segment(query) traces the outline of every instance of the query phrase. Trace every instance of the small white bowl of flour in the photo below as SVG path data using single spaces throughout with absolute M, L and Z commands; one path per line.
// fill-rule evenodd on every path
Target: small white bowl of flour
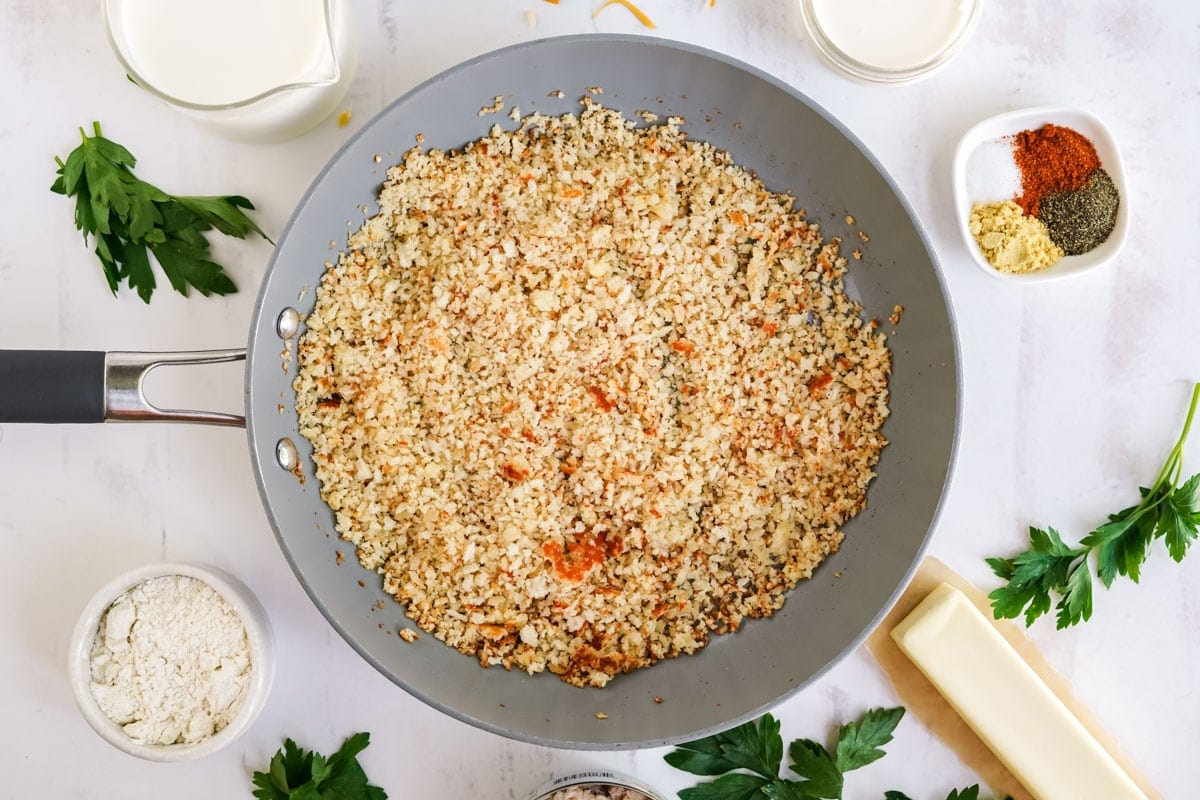
M 131 570 L 103 586 L 86 606 L 72 635 L 68 669 L 76 700 L 87 722 L 110 744 L 131 755 L 155 761 L 189 760 L 211 754 L 232 742 L 251 725 L 265 703 L 274 673 L 274 642 L 265 611 L 248 589 L 237 579 L 213 567 L 190 563 L 157 563 Z

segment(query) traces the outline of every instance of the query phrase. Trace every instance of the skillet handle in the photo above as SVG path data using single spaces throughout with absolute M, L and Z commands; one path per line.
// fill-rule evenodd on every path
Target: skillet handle
M 159 409 L 146 399 L 143 388 L 145 376 L 157 366 L 220 363 L 246 359 L 245 349 L 167 353 L 75 351 L 0 351 L 0 422 L 87 423 L 110 421 L 174 421 L 237 427 L 245 427 L 245 416 L 213 412 Z
M 0 350 L 0 421 L 13 422 L 70 423 L 91 423 L 105 421 L 105 353 L 97 351 Z

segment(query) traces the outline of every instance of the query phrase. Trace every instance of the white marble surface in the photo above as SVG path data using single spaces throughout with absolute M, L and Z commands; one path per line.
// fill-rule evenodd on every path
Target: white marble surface
M 959 462 L 931 551 L 980 585 L 993 586 L 981 558 L 1017 549 L 1029 523 L 1050 523 L 1079 536 L 1156 471 L 1177 432 L 1190 379 L 1200 377 L 1198 184 L 1200 6 L 1183 0 L 1136 3 L 1116 0 L 988 2 L 975 38 L 948 69 L 926 82 L 900 89 L 854 85 L 825 68 L 802 38 L 794 2 L 773 0 L 643 0 L 661 35 L 716 48 L 783 78 L 826 106 L 860 136 L 898 180 L 933 236 L 961 327 L 965 403 Z M 0 433 L 0 601 L 8 610 L 0 623 L 0 797 L 248 798 L 249 774 L 289 735 L 325 750 L 356 729 L 374 733 L 365 767 L 396 798 L 519 798 L 550 774 L 586 764 L 616 766 L 673 793 L 687 780 L 663 765 L 660 751 L 608 754 L 548 750 L 503 740 L 436 713 L 393 686 L 349 650 L 309 603 L 281 557 L 256 495 L 241 432 L 186 426 L 3 426 Z M 361 66 L 347 103 L 355 118 L 344 130 L 331 121 L 303 138 L 271 148 L 231 143 L 206 132 L 129 85 L 108 49 L 95 0 L 6 0 L 0 8 L 0 346 L 141 349 L 240 346 L 269 250 L 264 243 L 219 242 L 217 253 L 244 289 L 230 298 L 184 301 L 164 289 L 148 308 L 130 294 L 109 298 L 92 255 L 80 245 L 67 202 L 49 192 L 54 157 L 75 146 L 75 127 L 97 118 L 139 157 L 146 177 L 194 194 L 238 192 L 252 196 L 265 229 L 277 233 L 312 176 L 348 135 L 392 98 L 445 67 L 495 47 L 536 37 L 591 31 L 640 30 L 619 8 L 591 20 L 592 2 L 355 0 L 362 37 Z M 75 708 L 63 669 L 66 638 L 88 595 L 117 571 L 160 558 L 213 561 L 246 579 L 267 607 L 278 637 L 280 661 L 273 694 L 261 718 L 237 745 L 199 763 L 155 765 L 120 754 L 92 734 Z M 950 216 L 949 164 L 956 137 L 984 115 L 1048 102 L 1079 106 L 1101 115 L 1114 131 L 1126 158 L 1135 231 L 1117 264 L 1082 279 L 1024 289 L 992 281 L 971 265 Z M 1193 749 L 1200 726 L 1200 554 L 1176 566 L 1160 551 L 1150 560 L 1140 587 L 1125 581 L 1098 596 L 1095 619 L 1065 633 L 1039 623 L 1032 637 L 1168 798 L 1194 797 L 1200 772 Z M 891 787 L 934 800 L 976 778 L 914 719 L 907 719 L 886 759 L 851 776 L 846 798 L 877 798 Z M 779 709 L 785 737 L 825 735 L 833 722 L 896 699 L 871 658 L 859 651 Z M 177 375 L 156 380 L 159 401 L 238 405 L 239 372 L 236 366 L 202 378 Z M 1188 467 L 1200 470 L 1199 440 L 1188 449 Z M 522 18 L 527 7 L 540 15 L 534 30 Z

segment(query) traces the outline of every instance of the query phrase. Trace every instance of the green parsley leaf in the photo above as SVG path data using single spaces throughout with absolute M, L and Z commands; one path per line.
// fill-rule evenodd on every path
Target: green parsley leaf
M 883 757 L 886 753 L 880 748 L 892 740 L 894 731 L 905 713 L 904 707 L 886 709 L 873 709 L 867 712 L 859 722 L 846 724 L 839 731 L 839 736 L 836 748 L 836 762 L 838 770 L 845 772 L 860 768 Z
M 979 796 L 980 788 L 978 784 L 959 790 L 954 790 L 947 796 L 946 800 L 978 800 Z
M 962 789 L 953 789 L 945 800 L 979 800 L 980 788 L 978 784 Z M 901 791 L 893 790 L 885 792 L 885 800 L 913 800 Z M 1005 800 L 1012 800 L 1012 797 L 1006 797 Z
M 1178 563 L 1182 560 L 1191 544 L 1195 542 L 1200 532 L 1200 473 L 1193 476 L 1171 494 L 1161 515 L 1159 525 L 1155 532 L 1156 537 L 1162 537 L 1172 559 Z
M 224 272 L 222 267 L 208 259 L 207 245 L 199 247 L 177 238 L 168 238 L 164 242 L 150 245 L 150 248 L 174 289 L 186 296 L 191 286 L 206 296 L 213 294 L 228 294 L 236 292 L 236 287 Z M 122 277 L 129 279 L 131 285 L 137 288 L 142 299 L 148 302 L 150 288 L 144 295 L 142 286 L 134 284 L 134 274 L 128 270 L 122 270 Z
M 699 784 L 679 791 L 678 795 L 681 800 L 750 800 L 761 793 L 762 788 L 770 782 L 766 779 L 759 776 L 733 772 L 725 775 L 713 781 Z
M 369 733 L 357 733 L 345 740 L 337 753 L 327 759 L 323 755 L 301 749 L 290 738 L 285 740 L 284 747 L 272 758 L 267 772 L 253 772 L 252 783 L 256 787 L 251 794 L 260 800 L 386 800 L 387 794 L 379 787 L 370 785 L 356 756 L 369 745 Z
M 799 739 L 792 742 L 789 751 L 792 763 L 789 769 L 805 779 L 800 785 L 801 791 L 814 798 L 826 798 L 834 800 L 841 797 L 844 784 L 843 772 L 825 747 L 818 743 L 807 739 Z
M 722 756 L 720 733 L 718 735 L 678 745 L 676 749 L 664 756 L 664 760 L 673 767 L 693 774 L 706 776 L 719 775 L 734 770 L 737 766 Z
M 755 722 L 747 723 L 720 734 L 724 740 L 721 745 L 724 758 L 738 767 L 745 768 L 771 779 L 778 776 L 783 754 L 783 743 L 780 734 L 780 723 L 770 714 L 762 716 Z
M 242 238 L 252 232 L 256 232 L 266 240 L 266 235 L 259 226 L 242 213 L 241 209 L 253 210 L 254 206 L 246 197 L 236 196 L 198 197 L 178 197 L 173 199 L 193 214 L 207 226 L 199 229 L 206 230 L 213 228 L 226 235 Z
M 1007 584 L 989 593 L 995 618 L 1002 619 L 1024 615 L 1027 627 L 1050 610 L 1054 596 L 1058 595 L 1056 622 L 1060 630 L 1092 618 L 1093 598 L 1090 560 L 1094 553 L 1097 577 L 1108 588 L 1119 575 L 1139 583 L 1142 568 L 1156 539 L 1162 539 L 1170 557 L 1179 563 L 1200 533 L 1200 473 L 1181 483 L 1183 450 L 1200 400 L 1200 383 L 1195 384 L 1181 434 L 1152 485 L 1140 488 L 1141 502 L 1110 515 L 1107 521 L 1087 534 L 1076 549 L 1066 545 L 1055 530 L 1030 527 L 1030 548 L 1011 558 L 986 558 L 991 570 Z
M 703 739 L 683 744 L 663 758 L 676 768 L 698 775 L 717 775 L 740 768 L 749 769 L 771 780 L 778 775 L 783 753 L 783 742 L 779 733 L 780 723 L 769 713 L 759 719 Z
M 1091 618 L 1092 612 L 1092 586 L 1090 569 L 1086 558 L 1081 558 L 1073 567 L 1067 579 L 1063 596 L 1057 605 L 1056 625 L 1060 630 Z
M 1109 521 L 1085 536 L 1081 543 L 1086 547 L 1096 550 L 1098 567 L 1097 574 L 1106 587 L 1110 586 L 1118 574 L 1129 576 L 1136 584 L 1140 577 L 1140 565 L 1145 559 L 1152 536 L 1156 518 L 1150 514 L 1152 508 L 1139 505 L 1125 509 L 1110 516 Z M 1148 495 L 1143 504 L 1149 500 Z
M 1065 585 L 1078 570 L 1087 550 L 1069 548 L 1054 528 L 1040 529 L 1031 526 L 1029 530 L 1031 547 L 1012 559 L 988 559 L 988 563 L 999 577 L 1009 581 L 1008 586 L 994 590 L 990 596 L 996 618 L 1015 618 L 1024 611 L 1027 626 L 1049 611 L 1053 603 L 1051 594 L 1056 587 Z M 1086 594 L 1081 586 L 1077 589 L 1072 607 L 1090 616 L 1090 573 L 1085 572 L 1074 579 L 1078 585 L 1086 578 L 1089 582 Z M 1060 615 L 1064 613 L 1065 603 L 1060 603 Z M 1086 609 L 1079 605 L 1087 597 Z
M 772 800 L 817 800 L 813 796 L 805 792 L 801 782 L 779 779 L 768 784 L 762 788 L 761 793 Z
M 779 722 L 770 714 L 716 735 L 683 744 L 664 756 L 666 762 L 677 768 L 698 775 L 723 775 L 717 779 L 682 790 L 678 796 L 684 800 L 747 800 L 763 796 L 771 800 L 840 800 L 844 787 L 845 773 L 876 761 L 885 754 L 880 748 L 892 740 L 892 735 L 904 713 L 903 708 L 869 710 L 859 720 L 840 727 L 834 756 L 823 744 L 807 739 L 793 740 L 788 751 L 791 763 L 789 769 L 802 780 L 791 780 L 778 777 L 783 753 Z M 751 770 L 753 774 L 735 770 Z
M 95 252 L 110 290 L 115 296 L 124 281 L 148 304 L 157 284 L 148 257 L 152 252 L 174 290 L 187 296 L 192 288 L 205 296 L 234 293 L 237 289 L 222 267 L 210 259 L 209 243 L 204 233 L 211 230 L 242 239 L 254 232 L 270 242 L 263 230 L 242 211 L 254 209 L 249 200 L 239 195 L 208 197 L 175 197 L 136 177 L 133 172 L 137 160 L 126 148 L 104 137 L 97 121 L 90 136 L 80 128 L 82 143 L 64 159 L 56 159 L 59 170 L 50 191 L 76 199 L 75 224 L 86 240 L 95 238 Z

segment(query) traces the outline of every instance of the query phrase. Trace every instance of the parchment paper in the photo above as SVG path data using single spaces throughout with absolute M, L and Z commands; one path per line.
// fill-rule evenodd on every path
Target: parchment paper
M 1093 735 L 1151 800 L 1163 800 L 1162 796 L 1120 751 L 1115 741 L 1073 694 L 1067 682 L 1059 676 L 1017 625 L 1006 621 L 994 621 L 987 596 L 937 559 L 926 557 L 906 590 L 889 614 L 867 640 L 867 646 L 891 681 L 903 705 L 961 758 L 1000 799 L 1009 794 L 1014 800 L 1036 800 L 964 722 L 892 639 L 889 632 L 939 584 L 946 582 L 962 590 L 1021 656 Z

